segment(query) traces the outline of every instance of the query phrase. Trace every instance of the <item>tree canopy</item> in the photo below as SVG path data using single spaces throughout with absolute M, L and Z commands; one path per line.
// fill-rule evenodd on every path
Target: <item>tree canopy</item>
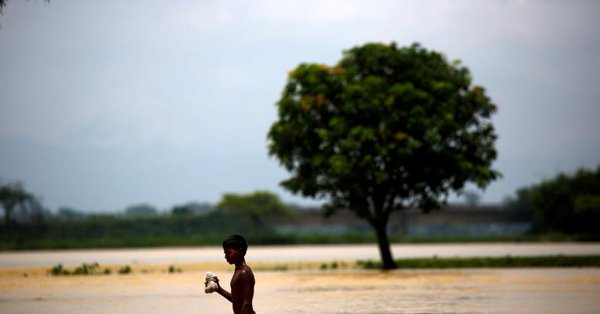
M 154 216 L 158 215 L 158 211 L 154 206 L 147 204 L 144 203 L 140 204 L 136 204 L 128 206 L 125 210 L 125 215 L 135 217 L 147 217 Z
M 242 194 L 228 193 L 224 194 L 221 201 L 216 206 L 216 208 L 226 213 L 246 214 L 250 216 L 256 225 L 260 226 L 264 223 L 263 218 L 266 216 L 289 216 L 293 214 L 292 210 L 283 203 L 276 194 L 266 191 L 257 191 L 247 194 Z
M 26 204 L 26 203 L 35 201 L 35 197 L 24 189 L 22 184 L 19 182 L 8 183 L 4 184 L 0 182 L 0 204 L 3 208 L 5 213 L 4 220 L 5 225 L 11 224 L 12 220 L 12 214 L 14 210 L 17 206 Z
M 534 232 L 547 231 L 560 232 L 568 234 L 596 235 L 600 234 L 600 229 L 597 228 L 597 222 L 600 218 L 600 165 L 596 170 L 580 169 L 572 174 L 561 173 L 550 179 L 545 180 L 538 184 L 519 189 L 515 198 L 508 199 L 505 205 L 510 210 L 533 220 Z
M 497 154 L 494 145 L 496 137 L 490 118 L 497 108 L 486 95 L 484 88 L 472 84 L 469 70 L 458 61 L 448 62 L 443 54 L 425 49 L 418 44 L 401 48 L 394 44 L 370 43 L 345 51 L 341 60 L 334 66 L 304 62 L 290 72 L 278 105 L 278 120 L 273 123 L 268 134 L 270 142 L 269 150 L 292 175 L 281 184 L 287 189 L 304 196 L 326 200 L 326 214 L 332 214 L 338 210 L 350 210 L 371 223 L 377 235 L 384 268 L 395 268 L 389 247 L 386 228 L 390 214 L 394 211 L 417 206 L 426 211 L 438 208 L 451 191 L 460 191 L 468 181 L 482 188 L 500 175 L 490 167 Z

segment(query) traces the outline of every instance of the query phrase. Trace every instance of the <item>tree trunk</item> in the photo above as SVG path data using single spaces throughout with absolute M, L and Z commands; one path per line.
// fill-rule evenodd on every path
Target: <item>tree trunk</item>
M 375 229 L 377 237 L 379 250 L 382 263 L 382 269 L 387 270 L 394 269 L 398 268 L 394 260 L 391 252 L 389 240 L 387 234 L 387 221 L 383 222 L 379 222 L 372 225 Z

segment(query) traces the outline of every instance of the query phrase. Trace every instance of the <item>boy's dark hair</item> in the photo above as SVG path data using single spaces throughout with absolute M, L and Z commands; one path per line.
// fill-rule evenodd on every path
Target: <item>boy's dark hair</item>
M 243 236 L 239 235 L 232 235 L 225 239 L 222 244 L 223 248 L 233 248 L 242 251 L 244 254 L 247 250 L 248 246 L 248 244 L 246 240 Z

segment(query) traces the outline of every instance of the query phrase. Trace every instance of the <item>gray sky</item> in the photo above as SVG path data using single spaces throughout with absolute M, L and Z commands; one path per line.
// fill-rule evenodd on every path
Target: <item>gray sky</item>
M 62 205 L 90 211 L 116 211 L 136 203 L 149 203 L 163 210 L 189 201 L 217 202 L 225 192 L 246 193 L 261 189 L 278 193 L 284 201 L 305 204 L 313 202 L 288 194 L 277 185 L 287 174 L 266 151 L 266 133 L 276 118 L 276 102 L 286 81 L 287 72 L 302 62 L 337 63 L 343 50 L 369 42 L 397 42 L 401 47 L 419 41 L 425 48 L 444 52 L 449 59 L 460 59 L 471 70 L 476 84 L 483 85 L 500 110 L 493 119 L 499 138 L 497 144 L 499 155 L 495 167 L 505 176 L 483 191 L 483 202 L 498 202 L 519 188 L 581 167 L 594 168 L 600 164 L 600 1 L 343 1 L 339 0 L 291 1 L 274 0 L 256 1 L 86 1 L 76 0 L 28 1 L 10 0 L 0 18 L 0 178 L 5 181 L 20 180 L 52 210 Z

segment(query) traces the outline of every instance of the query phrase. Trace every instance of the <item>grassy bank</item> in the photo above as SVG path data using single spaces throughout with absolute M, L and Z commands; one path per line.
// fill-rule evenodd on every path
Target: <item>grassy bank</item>
M 474 257 L 462 258 L 458 257 L 446 258 L 437 257 L 427 258 L 414 258 L 402 259 L 395 261 L 400 269 L 434 269 L 457 268 L 513 268 L 536 267 L 600 267 L 600 255 L 588 255 L 576 256 L 557 255 L 553 256 L 514 256 L 492 257 Z M 382 264 L 378 261 L 369 261 L 358 261 L 357 264 L 360 268 L 367 269 L 380 269 Z

